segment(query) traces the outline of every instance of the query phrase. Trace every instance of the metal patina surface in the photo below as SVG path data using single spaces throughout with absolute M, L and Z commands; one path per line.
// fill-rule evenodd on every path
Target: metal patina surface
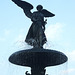
M 33 49 L 26 50 L 22 50 L 14 53 L 10 56 L 9 61 L 14 64 L 23 66 L 34 67 L 39 67 L 37 66 L 41 67 L 45 68 L 45 67 L 59 65 L 65 63 L 68 59 L 66 55 L 61 52 L 54 50 L 45 49 L 39 48 L 31 48 Z
M 44 10 L 42 5 L 39 5 L 35 8 L 37 8 L 37 11 L 31 12 L 32 8 L 33 10 L 33 5 L 25 1 L 19 0 L 12 0 L 16 5 L 22 8 L 26 16 L 31 19 L 32 23 L 27 34 L 26 39 L 25 37 L 25 42 L 30 45 L 34 47 L 32 49 L 22 50 L 19 51 L 14 53 L 9 57 L 9 61 L 14 64 L 22 66 L 26 66 L 31 67 L 31 74 L 27 73 L 29 72 L 27 70 L 25 74 L 28 75 L 45 75 L 46 69 L 45 71 L 45 67 L 52 66 L 54 66 L 59 65 L 64 63 L 68 60 L 67 56 L 63 53 L 55 50 L 47 49 L 43 49 L 43 45 L 47 42 L 47 39 L 45 33 L 45 26 L 47 23 L 47 19 L 44 18 L 46 18 L 55 16 L 56 15 L 52 13 L 45 9 Z
M 56 15 L 52 13 L 45 9 L 44 10 L 42 5 L 39 5 L 36 7 L 37 11 L 31 12 L 32 8 L 33 10 L 33 5 L 25 1 L 19 0 L 12 0 L 16 5 L 22 8 L 26 16 L 30 19 L 31 19 L 32 23 L 29 29 L 26 37 L 25 40 L 26 43 L 34 47 L 43 47 L 43 46 L 46 42 L 47 40 L 45 34 L 44 30 L 45 32 L 45 26 L 47 22 L 47 18 L 55 16 Z M 45 20 L 45 18 L 46 18 L 46 19 Z

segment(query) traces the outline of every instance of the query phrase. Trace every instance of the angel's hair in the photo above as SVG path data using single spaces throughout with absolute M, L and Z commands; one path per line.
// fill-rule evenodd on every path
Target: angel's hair
M 39 9 L 42 10 L 43 8 L 43 6 L 42 5 L 38 5 L 36 8 L 38 11 Z

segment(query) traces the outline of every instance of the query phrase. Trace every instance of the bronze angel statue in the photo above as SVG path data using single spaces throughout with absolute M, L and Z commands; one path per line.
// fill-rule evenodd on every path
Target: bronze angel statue
M 46 23 L 47 20 L 44 20 L 45 17 L 51 17 L 56 16 L 54 14 L 50 12 L 45 9 L 44 10 L 42 5 L 39 5 L 36 7 L 37 11 L 33 12 L 30 11 L 33 9 L 33 6 L 29 3 L 25 1 L 17 0 L 12 0 L 13 2 L 23 9 L 24 12 L 27 17 L 31 19 L 32 23 L 32 24 L 29 29 L 28 33 L 26 37 L 25 42 L 34 47 L 43 48 L 43 46 L 47 41 L 47 39 L 44 32 L 45 31 L 45 27 Z

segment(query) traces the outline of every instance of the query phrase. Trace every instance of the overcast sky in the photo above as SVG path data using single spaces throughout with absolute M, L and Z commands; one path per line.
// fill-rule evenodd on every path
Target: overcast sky
M 57 66 L 49 68 L 47 68 L 47 73 L 49 73 L 49 75 L 74 75 L 75 73 L 75 42 L 75 0 L 26 0 L 34 6 L 34 10 L 33 8 L 32 12 L 36 10 L 36 6 L 39 4 L 43 5 L 44 8 L 51 12 L 55 14 L 55 17 L 49 18 L 47 18 L 46 30 L 45 31 L 48 42 L 44 45 L 44 48 L 47 48 L 57 50 L 62 52 L 68 56 L 68 62 L 67 62 L 64 64 Z M 0 3 L 0 74 L 3 75 L 16 75 L 16 74 L 20 75 L 24 75 L 24 72 L 31 69 L 27 68 L 11 64 L 12 63 L 9 63 L 8 59 L 11 54 L 17 51 L 24 49 L 30 48 L 32 48 L 25 43 L 24 44 L 24 40 L 26 36 L 28 30 L 31 24 L 32 23 L 30 19 L 26 17 L 22 9 L 20 8 L 16 5 L 10 0 L 1 0 Z

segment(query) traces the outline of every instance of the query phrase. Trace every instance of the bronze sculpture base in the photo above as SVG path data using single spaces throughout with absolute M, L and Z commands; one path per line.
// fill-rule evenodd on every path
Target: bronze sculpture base
M 41 75 L 41 73 L 45 74 L 45 68 L 44 70 L 45 67 L 59 65 L 65 63 L 68 59 L 66 55 L 61 52 L 54 50 L 45 49 L 41 48 L 31 48 L 33 49 L 23 50 L 13 53 L 9 58 L 9 61 L 14 64 L 18 65 L 31 67 L 31 74 L 34 75 Z

